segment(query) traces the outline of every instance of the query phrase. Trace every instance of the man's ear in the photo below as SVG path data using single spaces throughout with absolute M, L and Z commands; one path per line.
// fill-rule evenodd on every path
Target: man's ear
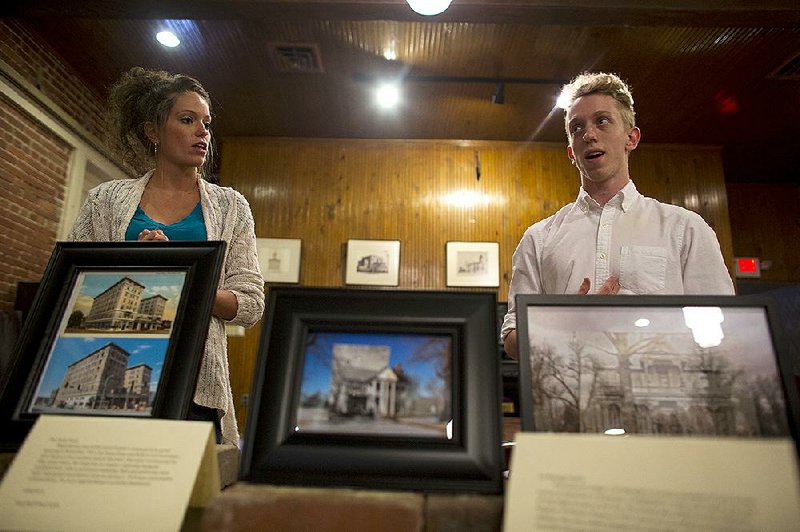
M 637 147 L 639 142 L 641 138 L 641 130 L 637 127 L 633 127 L 629 132 L 625 147 L 627 152 L 633 151 Z
M 568 157 L 573 165 L 574 163 L 575 165 L 575 160 L 574 153 L 571 146 L 569 144 L 567 147 L 567 151 Z

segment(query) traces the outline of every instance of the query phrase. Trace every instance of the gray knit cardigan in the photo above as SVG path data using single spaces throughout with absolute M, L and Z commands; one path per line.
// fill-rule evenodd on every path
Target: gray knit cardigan
M 200 178 L 199 185 L 201 204 L 208 240 L 222 240 L 227 243 L 223 268 L 218 287 L 232 292 L 238 300 L 238 311 L 231 323 L 248 327 L 254 325 L 264 313 L 264 284 L 257 257 L 253 217 L 248 203 L 244 196 L 231 188 L 217 186 Z M 108 181 L 92 189 L 81 209 L 68 239 L 74 241 L 121 241 L 125 239 L 125 232 L 141 199 L 145 187 L 152 174 L 152 170 L 140 178 Z M 237 444 L 239 438 L 230 381 L 224 320 L 212 317 L 193 401 L 201 405 L 218 409 L 221 413 L 222 443 Z

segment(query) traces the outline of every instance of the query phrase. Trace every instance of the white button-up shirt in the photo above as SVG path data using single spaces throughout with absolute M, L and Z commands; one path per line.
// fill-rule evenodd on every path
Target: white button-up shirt
M 620 294 L 703 294 L 730 295 L 734 293 L 732 281 L 725 265 L 715 233 L 698 214 L 678 206 L 662 203 L 640 194 L 630 180 L 627 185 L 602 207 L 581 188 L 576 201 L 563 207 L 553 215 L 534 224 L 525 231 L 512 259 L 512 277 L 508 297 L 508 310 L 501 331 L 502 339 L 516 326 L 515 300 L 516 294 L 577 294 L 584 277 L 590 278 L 592 294 L 612 275 L 619 276 Z

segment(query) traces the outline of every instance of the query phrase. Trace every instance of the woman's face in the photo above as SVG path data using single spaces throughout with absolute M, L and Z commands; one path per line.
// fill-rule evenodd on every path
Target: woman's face
M 210 147 L 211 134 L 210 129 L 211 118 L 208 104 L 204 98 L 195 92 L 184 92 L 177 97 L 163 124 L 158 133 L 158 145 L 157 160 L 162 164 L 167 163 L 181 168 L 190 167 L 200 168 L 203 164 Z

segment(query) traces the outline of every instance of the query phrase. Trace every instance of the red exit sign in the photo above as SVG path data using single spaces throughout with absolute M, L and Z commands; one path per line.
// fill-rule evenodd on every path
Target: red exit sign
M 760 278 L 761 274 L 761 266 L 759 258 L 751 257 L 737 257 L 735 260 L 736 278 Z

